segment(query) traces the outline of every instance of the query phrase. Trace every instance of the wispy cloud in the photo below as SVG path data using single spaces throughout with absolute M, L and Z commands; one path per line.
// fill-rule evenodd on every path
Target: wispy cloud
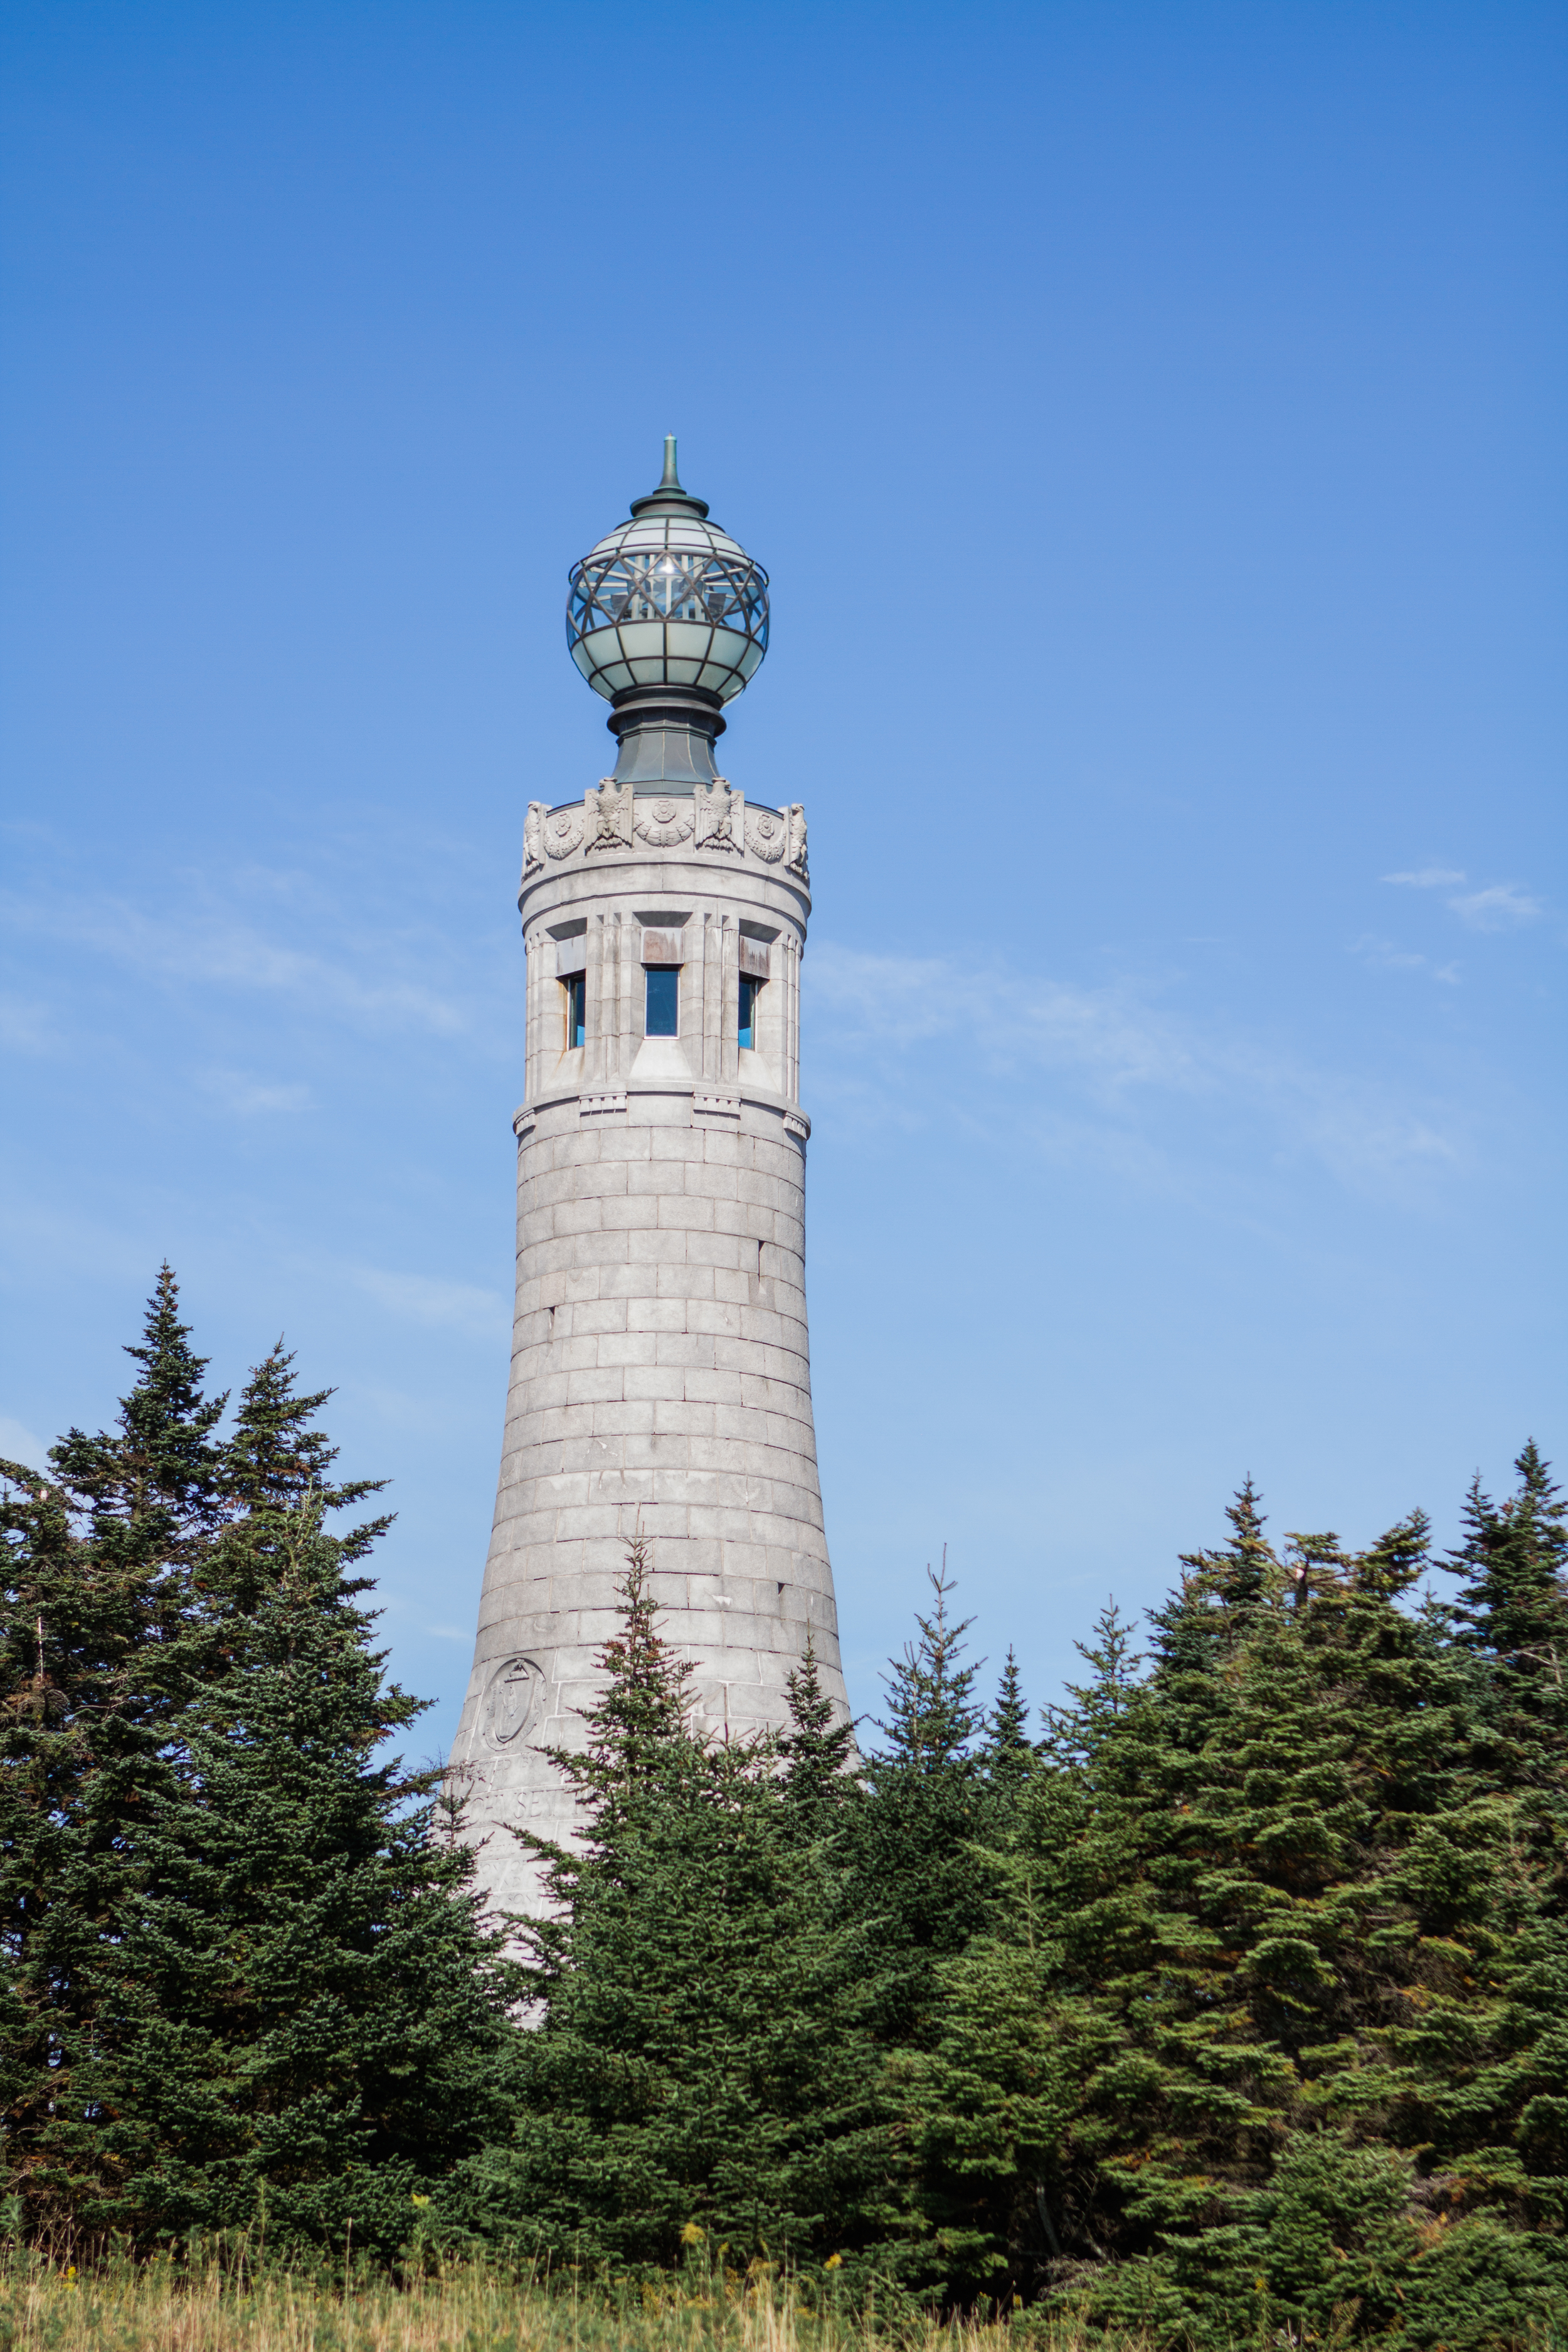
M 1536 920 L 1544 910 L 1537 898 L 1512 885 L 1500 884 L 1451 898 L 1447 903 L 1468 927 L 1478 931 L 1494 931 L 1513 929 Z
M 1398 948 L 1391 941 L 1368 934 L 1354 941 L 1350 951 L 1374 969 L 1423 974 L 1436 982 L 1451 985 L 1459 984 L 1459 967 L 1451 961 L 1440 965 L 1423 953 Z
M 367 1267 L 347 1268 L 349 1281 L 399 1318 L 423 1324 L 453 1328 L 478 1338 L 490 1339 L 510 1329 L 511 1319 L 510 1303 L 498 1292 L 477 1286 L 426 1276 Z
M 873 955 L 826 943 L 815 949 L 810 968 L 812 990 L 833 1007 L 839 1034 L 874 1045 L 892 1034 L 908 1046 L 942 1036 L 963 1034 L 992 1066 L 1024 1058 L 1076 1069 L 1100 1088 L 1113 1092 L 1131 1086 L 1160 1086 L 1191 1091 L 1204 1084 L 1204 1073 L 1182 1031 L 1128 989 L 1094 990 L 931 959 Z
M 280 1113 L 298 1113 L 310 1106 L 310 1090 L 304 1084 L 269 1082 L 233 1070 L 216 1069 L 206 1072 L 202 1083 L 231 1113 L 243 1118 Z
M 1512 883 L 1497 883 L 1449 897 L 1445 903 L 1469 929 L 1489 933 L 1517 928 L 1538 919 L 1545 910 L 1538 898 Z M 1452 890 L 1468 879 L 1464 870 L 1436 866 L 1383 876 L 1384 883 L 1415 888 Z
M 457 1034 L 468 1024 L 461 1003 L 422 980 L 396 976 L 396 965 L 407 959 L 409 944 L 395 936 L 374 940 L 350 932 L 328 909 L 314 908 L 311 929 L 341 938 L 351 951 L 339 959 L 291 942 L 229 907 L 213 906 L 208 891 L 197 881 L 184 905 L 153 912 L 105 895 L 90 898 L 14 895 L 2 904 L 5 919 L 14 932 L 41 935 L 117 963 L 142 978 L 290 998 L 309 1009 L 376 1026 L 405 1027 L 442 1034 Z
M 1089 988 L 998 968 L 984 971 L 945 960 L 876 956 L 823 942 L 806 967 L 814 1011 L 831 1014 L 815 1049 L 837 1093 L 879 1121 L 915 1126 L 935 1100 L 947 1117 L 973 1116 L 977 1129 L 1021 1119 L 1046 1157 L 1089 1162 L 1148 1185 L 1184 1185 L 1211 1142 L 1194 1141 L 1190 1121 L 1173 1123 L 1179 1107 L 1204 1105 L 1206 1126 L 1216 1136 L 1242 1122 L 1272 1129 L 1275 1158 L 1310 1157 L 1345 1184 L 1383 1191 L 1464 1156 L 1441 1113 L 1406 1099 L 1389 1083 L 1314 1066 L 1252 1035 L 1178 1016 L 1131 985 Z

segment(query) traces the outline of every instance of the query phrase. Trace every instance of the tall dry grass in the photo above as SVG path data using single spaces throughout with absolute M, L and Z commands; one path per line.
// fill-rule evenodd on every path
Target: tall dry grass
M 13 2263 L 0 2276 L 0 2352 L 887 2352 L 889 2338 L 876 2323 L 804 2310 L 775 2282 L 721 2284 L 607 2301 L 602 2294 L 519 2282 L 482 2266 L 458 2267 L 402 2289 L 384 2280 L 359 2279 L 340 2288 L 321 2278 L 269 2271 L 240 2279 L 214 2268 L 193 2274 L 164 2264 L 114 2266 L 79 2275 L 69 2266 Z M 1005 2352 L 1009 2333 L 997 2326 L 930 2323 L 897 2330 L 898 2352 Z M 1075 2330 L 1029 2333 L 1030 2352 L 1088 2352 Z M 1114 2352 L 1100 2338 L 1094 2352 Z

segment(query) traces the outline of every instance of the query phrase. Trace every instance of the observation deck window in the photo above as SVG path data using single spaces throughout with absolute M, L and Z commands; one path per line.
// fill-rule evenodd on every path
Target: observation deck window
M 648 1037 L 676 1037 L 679 1034 L 679 967 L 672 965 L 650 966 L 646 967 L 645 1034 Z
M 561 985 L 563 990 L 564 1009 L 564 1043 L 566 1050 L 580 1048 L 585 1044 L 585 972 L 579 971 L 563 979 Z
M 754 1049 L 756 1041 L 756 1019 L 758 997 L 763 982 L 755 978 L 742 973 L 739 984 L 738 1043 L 742 1049 Z

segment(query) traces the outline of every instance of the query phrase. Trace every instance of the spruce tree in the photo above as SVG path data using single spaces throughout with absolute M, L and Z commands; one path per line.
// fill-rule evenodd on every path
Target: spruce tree
M 502 2123 L 496 2103 L 508 2039 L 497 2009 L 510 1995 L 461 1895 L 467 1857 L 430 1845 L 427 1779 L 370 1764 L 371 1748 L 419 1709 L 384 1680 L 349 1574 L 385 1521 L 326 1536 L 321 1517 L 372 1492 L 368 1482 L 331 1483 L 331 1446 L 310 1423 L 325 1395 L 298 1397 L 281 1347 L 250 1377 L 227 1440 L 164 1267 L 115 1432 L 69 1435 L 50 1452 L 53 1476 L 4 1464 L 5 1717 L 0 1796 L 0 1919 L 7 1962 L 0 2017 L 5 2171 L 31 2235 L 90 2242 L 113 2230 L 142 2244 L 198 2224 L 257 2223 L 268 2205 L 284 2233 L 332 2231 L 356 2207 L 360 2242 L 395 2245 L 410 2225 L 407 2179 L 447 2164 Z M 458 2039 L 437 2061 L 431 2045 L 448 2028 Z
M 985 1717 L 974 1690 L 980 1666 L 964 1656 L 968 1620 L 953 1623 L 949 1611 L 954 1589 L 943 1561 L 941 1572 L 928 1571 L 933 1596 L 929 1611 L 916 1612 L 916 1635 L 889 1668 L 886 1718 L 876 1726 L 886 1744 L 865 1761 L 868 1801 L 857 1816 L 850 1868 L 852 1893 L 879 1961 L 872 1993 L 879 2033 L 890 2048 L 920 2042 L 931 2029 L 938 1958 L 961 1949 L 984 1917 L 985 1892 L 971 1850 L 989 1826 L 989 1799 L 979 1745 Z
M 853 1724 L 847 1719 L 835 1724 L 833 1705 L 823 1690 L 810 1627 L 800 1663 L 785 1678 L 791 1726 L 779 1738 L 778 1750 L 784 1768 L 781 1784 L 785 1832 L 797 1843 L 808 1845 L 843 1832 L 847 1810 L 858 1803 L 862 1790 L 851 1769 L 856 1755 Z
M 84 2090 L 86 2074 L 113 2048 L 112 1951 L 153 1799 L 168 1789 L 170 1724 L 191 1687 L 199 1580 L 223 1520 L 222 1453 L 214 1434 L 226 1401 L 205 1394 L 205 1360 L 195 1355 L 166 1265 L 148 1307 L 142 1342 L 127 1349 L 140 1369 L 112 1433 L 71 1432 L 50 1451 L 48 1470 L 0 1462 L 5 1589 L 0 1657 L 5 1699 L 0 1794 L 0 1931 L 6 1958 L 0 2019 L 0 2096 L 6 2183 L 22 2197 L 30 2231 L 65 2230 L 113 2183 L 100 2111 Z
M 121 1919 L 116 2045 L 93 2079 L 120 2185 L 82 2218 L 147 2245 L 180 2241 L 194 2228 L 260 2231 L 277 2242 L 347 2242 L 390 2256 L 412 2231 L 415 2199 L 458 2160 L 505 2128 L 515 1975 L 477 1923 L 469 1852 L 433 1836 L 432 1774 L 374 1760 L 376 1748 L 413 1722 L 424 1706 L 387 1680 L 338 1542 L 323 1532 L 321 1501 L 309 1491 L 297 1504 L 251 1512 L 245 1522 L 244 1565 L 255 1584 L 253 1607 L 228 1619 L 226 1671 L 197 1690 L 174 1723 L 178 1764 L 142 1839 L 138 1885 Z
M 670 2266 L 692 2245 L 739 2267 L 756 2257 L 788 2258 L 807 2272 L 834 2256 L 855 2258 L 883 2229 L 891 2147 L 878 2103 L 876 2054 L 860 2017 L 867 1958 L 858 1926 L 834 1922 L 828 1843 L 820 1834 L 847 1743 L 826 1721 L 808 1658 L 795 1679 L 795 1714 L 785 1742 L 710 1738 L 690 1722 L 689 1668 L 670 1651 L 658 1625 L 647 1544 L 632 1544 L 617 1633 L 601 1655 L 602 1690 L 586 1715 L 588 1744 L 556 1756 L 582 1806 L 581 1843 L 570 1849 L 527 1840 L 545 1860 L 556 1916 L 531 1927 L 537 2027 L 524 2053 L 522 2107 L 511 2142 L 470 2165 L 442 2203 L 446 2222 L 552 2257 L 573 2253 L 637 2266 Z
M 979 1761 L 996 1804 L 1005 1811 L 1016 1801 L 1020 1788 L 1036 1763 L 1036 1751 L 1028 1738 L 1029 1709 L 1024 1696 L 1014 1647 L 1009 1645 L 994 1706 L 985 1718 Z
M 1490 1769 L 1508 1786 L 1534 1791 L 1549 1801 L 1552 1812 L 1568 1822 L 1568 1510 L 1536 1445 L 1531 1441 L 1517 1458 L 1518 1489 L 1498 1507 L 1474 1481 L 1466 1502 L 1464 1543 L 1446 1565 L 1463 1580 L 1454 1610 L 1460 1642 L 1488 1667 Z
M 1219 2350 L 1240 2325 L 1342 2329 L 1454 2347 L 1500 2341 L 1510 2295 L 1542 2324 L 1557 2306 L 1560 2199 L 1561 2037 L 1547 2017 L 1563 1963 L 1500 1802 L 1476 1776 L 1468 1729 L 1473 1677 L 1427 1615 L 1400 1606 L 1422 1568 L 1426 1529 L 1417 1516 L 1359 1556 L 1320 1536 L 1294 1538 L 1281 1558 L 1264 1543 L 1256 1495 L 1245 1493 L 1232 1551 L 1190 1559 L 1184 1591 L 1156 1619 L 1156 1669 L 1142 1687 L 1125 1687 L 1120 1642 L 1100 1641 L 1098 1672 L 1054 1740 L 1065 1767 L 1032 1785 L 989 1932 L 942 1967 L 941 2034 L 908 2070 L 909 2115 L 954 2299 L 987 2293 L 1067 2295 L 1095 2320 Z M 1400 2333 L 1418 2307 L 1426 2335 Z
M 1147 1656 L 1133 1647 L 1136 1636 L 1111 1597 L 1098 1613 L 1089 1643 L 1075 1641 L 1074 1647 L 1094 1673 L 1088 1683 L 1066 1685 L 1068 1706 L 1049 1706 L 1045 1711 L 1046 1734 L 1041 1750 L 1052 1762 L 1079 1778 L 1091 1775 L 1094 1759 L 1108 1737 L 1120 1727 L 1140 1687 L 1140 1671 Z

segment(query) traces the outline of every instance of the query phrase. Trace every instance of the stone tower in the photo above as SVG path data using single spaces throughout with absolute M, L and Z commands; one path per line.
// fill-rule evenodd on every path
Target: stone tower
M 537 1874 L 507 1824 L 569 1838 L 574 1807 L 540 1745 L 579 1746 L 595 1655 L 613 1630 L 627 1539 L 641 1523 L 666 1633 L 694 1664 L 700 1716 L 741 1733 L 785 1721 L 785 1684 L 811 1629 L 826 1693 L 847 1713 L 812 1419 L 804 1262 L 806 1118 L 799 1104 L 799 971 L 810 907 L 804 809 L 753 805 L 715 769 L 724 705 L 743 689 L 767 648 L 767 576 L 680 486 L 670 438 L 661 483 L 572 571 L 567 641 L 584 678 L 610 702 L 616 772 L 572 801 L 528 804 L 520 904 L 527 957 L 525 1100 L 518 1112 L 518 1248 L 511 1372 L 499 1487 L 470 1684 L 453 1755 L 490 1900 L 511 1910 L 537 1907 Z

